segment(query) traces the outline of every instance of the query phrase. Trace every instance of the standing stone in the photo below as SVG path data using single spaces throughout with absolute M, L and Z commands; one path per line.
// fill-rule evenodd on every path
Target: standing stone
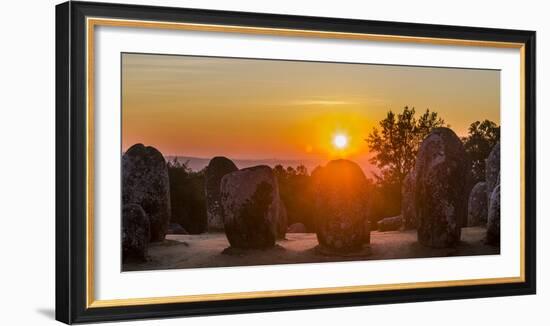
M 487 203 L 486 189 L 487 187 L 486 182 L 478 182 L 473 188 L 470 194 L 468 202 L 468 226 L 475 226 L 484 225 L 487 223 L 488 201 Z
M 402 197 L 401 214 L 403 221 L 403 225 L 405 229 L 412 229 L 416 228 L 416 221 L 415 200 L 414 196 L 415 182 L 415 176 L 414 169 L 406 175 L 403 181 L 402 188 Z
M 205 186 L 208 228 L 209 231 L 221 231 L 224 227 L 223 217 L 220 200 L 220 185 L 222 177 L 227 174 L 238 170 L 235 164 L 229 159 L 225 157 L 214 157 L 209 163 L 206 169 L 206 179 Z
M 493 148 L 490 153 L 486 161 L 486 190 L 487 202 L 489 202 L 494 189 L 496 187 L 500 172 L 500 142 L 498 142 Z
M 134 204 L 128 204 L 123 206 L 122 213 L 122 233 L 121 237 L 122 245 L 122 258 L 123 262 L 134 259 L 140 261 L 146 261 L 150 235 L 150 223 L 147 215 L 140 205 Z
M 232 247 L 246 249 L 258 249 L 272 247 L 275 243 L 277 232 L 277 224 L 279 217 L 279 210 L 280 204 L 279 189 L 276 177 L 269 166 L 262 165 L 243 169 L 227 174 L 221 179 L 221 204 L 224 216 L 224 229 L 229 242 Z
M 486 239 L 488 244 L 493 245 L 499 245 L 500 243 L 500 182 L 498 182 L 491 195 L 489 206 L 488 214 L 487 227 L 487 232 Z
M 468 203 L 469 206 L 469 199 L 473 189 L 477 182 L 474 178 L 474 172 L 471 168 L 468 174 L 468 178 L 466 184 L 466 191 Z M 461 224 L 463 228 L 469 226 L 468 215 L 468 209 L 466 215 L 464 215 L 464 219 L 461 223 Z M 487 219 L 486 216 L 487 216 L 485 213 L 485 224 Z
M 415 184 L 415 203 L 418 226 L 418 242 L 429 247 L 440 248 L 455 246 L 460 240 L 462 221 L 466 220 L 468 196 L 467 189 L 467 183 L 470 166 L 466 153 L 460 140 L 452 130 L 447 128 L 435 128 L 423 141 L 418 152 L 415 168 L 416 179 Z
M 170 200 L 169 179 L 166 163 L 161 153 L 156 148 L 139 144 L 135 144 L 126 151 L 122 158 L 122 201 L 123 205 L 134 203 L 140 205 L 146 213 L 150 220 L 151 236 L 150 241 L 152 242 L 164 240 L 171 214 Z
M 367 180 L 361 168 L 354 162 L 342 159 L 330 161 L 325 167 L 316 170 L 312 175 L 313 184 L 316 191 L 315 207 L 316 219 L 316 233 L 322 251 L 347 254 L 363 250 L 363 244 L 367 244 L 370 239 L 366 234 L 370 230 L 366 227 L 367 213 Z
M 279 217 L 277 223 L 277 239 L 285 239 L 286 231 L 287 233 L 288 222 L 288 218 L 287 213 L 286 206 L 282 200 L 280 201 L 279 212 Z

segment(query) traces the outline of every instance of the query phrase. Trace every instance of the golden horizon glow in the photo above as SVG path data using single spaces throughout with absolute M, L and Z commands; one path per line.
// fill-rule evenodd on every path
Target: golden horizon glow
M 415 107 L 420 114 L 427 109 L 438 112 L 459 136 L 466 135 L 469 124 L 477 120 L 489 119 L 500 125 L 500 71 L 490 70 L 442 68 L 251 59 L 166 55 L 122 54 L 122 151 L 138 142 L 154 146 L 166 156 L 172 155 L 205 158 L 221 155 L 234 159 L 268 159 L 326 161 L 330 159 L 346 157 L 367 166 L 370 155 L 365 139 L 390 110 L 401 112 L 404 106 Z M 335 142 L 335 135 L 343 135 L 346 139 Z

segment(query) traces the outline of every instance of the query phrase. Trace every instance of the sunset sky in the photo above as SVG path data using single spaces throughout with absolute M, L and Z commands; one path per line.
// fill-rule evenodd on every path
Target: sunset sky
M 344 157 L 363 162 L 368 158 L 368 148 L 364 140 L 378 121 L 384 118 L 388 109 L 399 113 L 406 104 L 421 113 L 428 108 L 439 113 L 459 136 L 465 135 L 469 124 L 475 120 L 489 119 L 500 125 L 500 71 L 482 70 L 329 63 L 159 55 L 122 54 L 122 151 L 138 142 L 154 146 L 165 155 L 176 155 L 208 158 L 221 155 L 236 159 L 282 159 L 293 160 L 312 159 L 327 160 L 331 158 Z

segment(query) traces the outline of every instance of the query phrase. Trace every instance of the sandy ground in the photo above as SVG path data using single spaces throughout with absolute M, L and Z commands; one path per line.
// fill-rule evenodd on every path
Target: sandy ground
M 456 248 L 448 249 L 434 249 L 425 247 L 416 242 L 416 230 L 405 231 L 371 232 L 371 246 L 370 254 L 350 257 L 321 255 L 315 248 L 318 244 L 315 233 L 290 233 L 286 235 L 286 239 L 278 241 L 276 247 L 264 250 L 226 250 L 229 245 L 224 233 L 219 233 L 195 235 L 167 235 L 165 242 L 152 244 L 149 249 L 149 261 L 144 263 L 128 263 L 123 265 L 123 271 L 153 270 L 210 267 L 263 265 L 270 264 L 305 263 L 345 261 L 437 257 L 499 254 L 499 248 L 485 245 L 483 241 L 486 230 L 481 227 L 462 228 L 462 241 Z

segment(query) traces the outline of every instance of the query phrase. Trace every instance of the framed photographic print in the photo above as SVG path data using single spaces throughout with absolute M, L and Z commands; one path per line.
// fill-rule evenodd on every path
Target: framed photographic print
M 266 311 L 530 294 L 535 294 L 535 32 L 529 31 L 294 16 L 70 1 L 56 6 L 56 319 L 68 323 Z

